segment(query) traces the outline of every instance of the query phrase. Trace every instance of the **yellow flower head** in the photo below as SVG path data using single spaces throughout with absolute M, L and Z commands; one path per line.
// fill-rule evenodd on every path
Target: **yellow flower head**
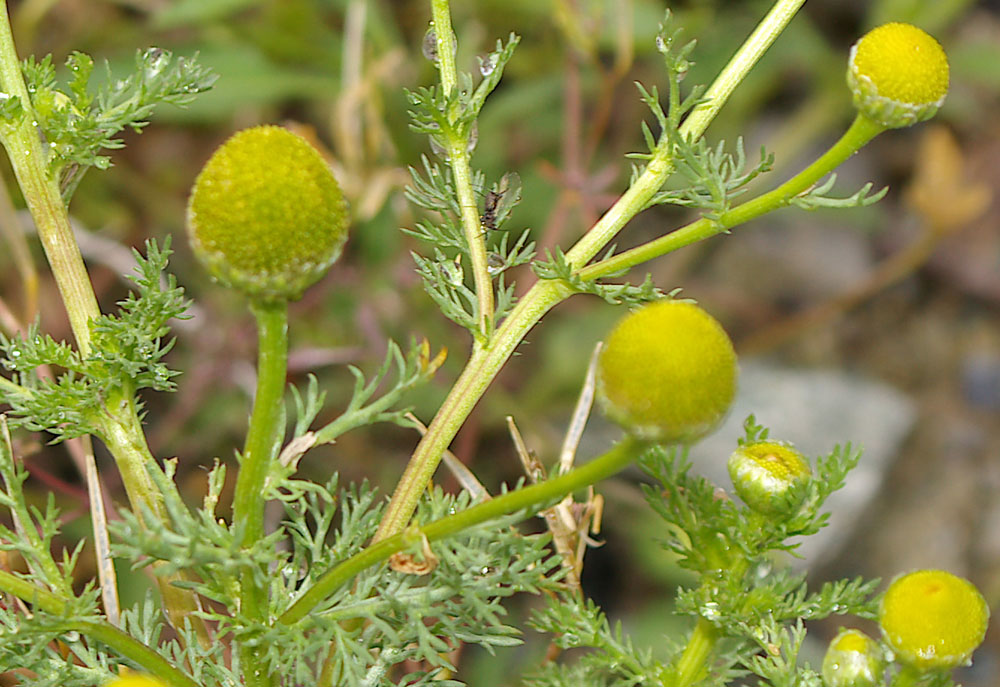
M 339 256 L 347 235 L 347 208 L 339 186 L 320 154 L 303 138 L 278 126 L 261 126 L 239 132 L 227 140 L 210 158 L 195 182 L 188 208 L 188 233 L 194 252 L 218 281 L 253 296 L 269 300 L 297 298 L 310 285 L 319 279 Z
M 962 578 L 941 570 L 922 570 L 899 576 L 890 585 L 881 602 L 879 621 L 885 639 L 901 662 L 922 670 L 948 669 L 968 663 L 973 652 L 983 641 L 989 617 L 989 610 L 984 599 L 974 585 Z
M 778 442 L 758 442 L 742 446 L 731 455 L 727 466 L 736 492 L 745 503 L 756 511 L 767 514 L 782 514 L 790 511 L 799 504 L 789 501 L 789 492 L 792 487 L 811 477 L 811 468 L 802 455 L 789 446 Z
M 826 687 L 872 687 L 882 683 L 882 676 L 885 666 L 883 652 L 877 643 L 860 630 L 847 629 L 841 631 L 830 643 L 822 664 L 822 677 Z
M 598 373 L 598 396 L 607 415 L 639 436 L 661 442 L 690 442 L 706 434 L 722 420 L 735 395 L 737 372 L 736 357 L 731 341 L 719 323 L 706 312 L 692 303 L 664 300 L 646 306 L 624 317 L 610 334 L 600 357 Z
M 889 128 L 905 127 L 932 117 L 943 103 L 948 91 L 949 81 L 949 67 L 946 54 L 941 46 L 933 37 L 913 25 L 893 22 L 877 27 L 861 38 L 851 49 L 847 79 L 856 108 L 873 120 Z

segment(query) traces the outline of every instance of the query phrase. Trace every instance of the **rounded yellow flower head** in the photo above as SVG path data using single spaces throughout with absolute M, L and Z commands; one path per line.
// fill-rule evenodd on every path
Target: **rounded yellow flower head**
M 323 158 L 305 139 L 279 126 L 261 126 L 235 133 L 212 155 L 195 182 L 188 208 L 188 233 L 194 252 L 218 281 L 264 300 L 294 299 L 321 277 L 339 256 L 347 236 L 348 214 L 342 192 Z
M 881 602 L 879 621 L 885 639 L 900 661 L 921 670 L 950 669 L 969 662 L 972 652 L 983 642 L 989 617 L 989 610 L 984 599 L 974 585 L 962 578 L 941 570 L 922 570 L 899 576 L 890 585 Z
M 691 442 L 712 430 L 723 418 L 735 395 L 737 374 L 736 356 L 731 341 L 719 323 L 706 312 L 692 303 L 664 300 L 646 306 L 624 317 L 609 335 L 599 361 L 597 391 L 603 408 L 608 416 L 640 437 L 663 442 Z
M 913 25 L 902 23 L 888 23 L 874 29 L 861 38 L 851 49 L 847 79 L 856 108 L 871 119 L 889 128 L 905 127 L 932 117 L 943 103 L 948 91 L 949 81 L 949 67 L 946 54 L 941 46 L 933 37 Z
M 811 477 L 811 466 L 797 451 L 785 444 L 767 441 L 743 445 L 731 455 L 728 462 L 728 470 L 736 492 L 744 502 L 754 510 L 769 515 L 779 515 L 789 513 L 800 504 L 791 499 L 790 489 Z
M 166 683 L 149 675 L 129 672 L 129 673 L 105 683 L 104 687 L 166 687 Z
M 846 629 L 841 631 L 830 643 L 823 660 L 821 672 L 824 684 L 828 687 L 873 687 L 882 683 L 882 675 L 886 666 L 883 652 L 877 643 L 860 630 Z

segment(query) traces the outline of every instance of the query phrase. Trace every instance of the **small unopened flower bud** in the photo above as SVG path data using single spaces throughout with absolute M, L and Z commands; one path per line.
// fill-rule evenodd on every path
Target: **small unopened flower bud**
M 598 396 L 606 415 L 640 437 L 661 442 L 691 442 L 711 431 L 722 420 L 734 397 L 738 372 L 735 353 L 731 341 L 719 323 L 700 307 L 688 302 L 664 300 L 646 306 L 624 317 L 610 334 L 600 357 L 598 372 Z
M 321 277 L 339 256 L 347 236 L 348 211 L 341 190 L 323 158 L 304 138 L 278 126 L 261 126 L 239 132 L 226 141 L 210 158 L 195 182 L 188 208 L 188 232 L 194 252 L 216 279 L 251 296 L 267 300 L 294 299 Z
M 792 489 L 809 478 L 811 471 L 809 464 L 799 453 L 789 446 L 778 442 L 757 442 L 742 446 L 731 455 L 728 462 L 728 470 L 736 492 L 749 507 L 763 514 L 774 515 L 788 514 L 800 505 L 795 496 L 797 492 Z
M 826 687 L 872 687 L 882 683 L 882 677 L 886 664 L 883 652 L 878 644 L 864 633 L 853 629 L 847 629 L 841 631 L 830 643 L 823 661 L 821 674 Z
M 949 669 L 970 663 L 972 652 L 983 642 L 989 617 L 989 609 L 983 597 L 974 585 L 962 578 L 942 570 L 921 570 L 900 576 L 893 580 L 882 599 L 879 616 L 879 622 L 885 639 L 900 662 L 921 670 L 936 670 Z
M 875 28 L 860 39 L 851 49 L 847 77 L 855 107 L 872 120 L 888 128 L 906 127 L 932 117 L 943 103 L 948 91 L 949 81 L 949 67 L 946 54 L 940 44 L 926 32 L 912 25 L 903 23 L 890 23 Z

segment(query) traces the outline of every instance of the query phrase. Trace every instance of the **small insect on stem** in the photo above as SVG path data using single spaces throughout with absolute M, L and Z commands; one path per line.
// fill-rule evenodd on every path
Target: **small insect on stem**
M 483 206 L 483 212 L 480 218 L 482 228 L 484 232 L 494 231 L 504 222 L 514 206 L 519 202 L 521 196 L 519 176 L 515 173 L 510 172 L 503 175 L 498 184 L 491 190 L 486 193 Z
M 483 229 L 489 231 L 496 230 L 497 226 L 497 211 L 498 205 L 503 196 L 503 192 L 489 191 L 484 200 L 484 209 L 481 218 L 481 225 Z

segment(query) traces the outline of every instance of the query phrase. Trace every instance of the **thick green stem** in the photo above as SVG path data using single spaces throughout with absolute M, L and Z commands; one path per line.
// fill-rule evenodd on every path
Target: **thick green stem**
M 527 333 L 548 310 L 573 293 L 559 282 L 545 281 L 537 284 L 524 296 L 498 330 L 491 346 L 487 349 L 477 349 L 472 356 L 417 447 L 398 484 L 375 537 L 376 542 L 405 528 L 425 487 L 430 481 L 443 453 L 490 383 Z
M 480 222 L 478 207 L 473 189 L 469 150 L 469 138 L 471 134 L 467 126 L 463 126 L 461 131 L 442 132 L 449 163 L 452 169 L 465 237 L 467 242 L 479 313 L 477 344 L 483 344 L 488 341 L 492 332 L 494 307 L 493 287 L 488 268 L 485 235 Z M 448 0 L 432 0 L 432 17 L 437 43 L 437 64 L 443 92 L 447 95 L 453 95 L 458 83 L 455 55 L 456 45 L 452 27 Z M 453 121 L 462 112 L 447 112 L 449 121 Z
M 0 136 L 7 151 L 17 180 L 36 224 L 37 231 L 67 310 L 71 326 L 81 353 L 86 357 L 90 348 L 89 321 L 100 314 L 96 297 L 70 226 L 64 204 L 56 180 L 49 175 L 47 158 L 33 120 L 33 111 L 14 43 L 7 12 L 6 0 L 0 0 L 0 88 L 9 97 L 18 97 L 25 115 L 15 126 L 0 126 Z
M 626 438 L 605 454 L 561 476 L 504 494 L 423 526 L 410 528 L 381 540 L 335 567 L 323 576 L 277 619 L 280 623 L 291 624 L 301 620 L 326 598 L 365 569 L 385 560 L 422 538 L 430 542 L 443 539 L 485 522 L 529 508 L 529 514 L 547 503 L 554 502 L 579 489 L 593 484 L 625 468 L 645 449 L 647 444 L 636 439 Z
M 103 621 L 67 619 L 60 624 L 64 632 L 78 632 L 113 649 L 120 655 L 131 660 L 173 687 L 199 687 L 199 685 L 155 651 L 119 629 Z M 39 588 L 30 582 L 5 571 L 0 571 L 0 590 L 14 595 L 39 609 L 55 616 L 65 616 L 70 610 L 68 601 L 60 596 Z
M 487 387 L 526 334 L 548 310 L 573 293 L 563 286 L 549 282 L 538 282 L 521 300 L 485 346 L 476 350 L 415 450 L 397 486 L 375 539 L 377 541 L 402 531 L 406 526 L 423 491 L 433 475 L 445 450 Z M 694 140 L 702 134 L 731 92 L 791 19 L 804 0 L 778 0 L 762 23 L 746 41 L 709 90 L 709 100 L 693 112 L 682 127 L 682 133 Z M 582 267 L 609 243 L 631 218 L 644 209 L 672 172 L 669 148 L 665 142 L 660 145 L 642 174 L 597 223 L 566 255 L 571 266 Z M 433 6 L 440 4 L 447 8 L 446 0 L 432 0 Z M 444 27 L 438 27 L 439 52 L 442 48 L 440 32 Z M 449 55 L 439 54 L 439 60 L 454 59 Z M 442 84 L 446 89 L 450 86 L 444 80 L 442 67 Z M 450 41 L 444 47 L 450 49 Z
M 233 519 L 244 547 L 250 547 L 264 535 L 264 488 L 283 430 L 283 401 L 286 379 L 287 357 L 287 302 L 283 301 L 252 302 L 251 307 L 257 322 L 259 343 L 257 385 L 250 422 L 237 480 L 233 506 Z
M 113 394 L 108 400 L 108 410 L 101 436 L 109 450 L 115 458 L 133 511 L 141 514 L 144 509 L 159 522 L 166 523 L 170 521 L 163 495 L 150 474 L 150 470 L 161 470 L 149 449 L 140 423 L 132 389 Z M 176 586 L 174 582 L 187 582 L 191 580 L 184 572 L 178 572 L 155 576 L 160 593 L 165 615 L 174 627 L 180 628 L 190 625 L 194 630 L 202 647 L 211 647 L 212 640 L 204 620 L 196 614 L 202 610 L 197 596 L 190 590 Z M 153 565 L 154 572 L 165 563 L 158 563 Z
M 721 633 L 708 621 L 700 617 L 684 651 L 675 666 L 661 683 L 665 687 L 689 687 L 704 678 L 707 673 L 707 663 Z
M 17 97 L 25 114 L 16 125 L 0 125 L 0 136 L 31 214 L 58 287 L 81 355 L 87 358 L 91 349 L 90 321 L 100 316 L 98 303 L 69 222 L 67 211 L 54 176 L 50 174 L 48 158 L 42 146 L 30 98 L 24 81 L 10 28 L 5 0 L 0 0 L 0 88 L 9 97 Z M 125 383 L 125 391 L 108 400 L 108 414 L 102 421 L 101 434 L 118 464 L 133 509 L 138 513 L 144 507 L 166 523 L 166 514 L 162 504 L 162 495 L 151 481 L 148 471 L 160 469 L 148 449 L 135 404 L 133 390 Z M 203 643 L 209 641 L 203 622 L 190 614 L 198 607 L 194 593 L 173 586 L 169 579 L 161 578 L 159 582 L 166 613 L 174 624 L 185 619 L 194 624 Z
M 235 489 L 233 509 L 233 521 L 241 546 L 251 549 L 264 535 L 265 485 L 280 444 L 284 427 L 284 395 L 287 365 L 287 301 L 252 301 L 251 307 L 257 322 L 259 343 L 257 384 L 252 413 Z M 259 585 L 255 571 L 249 569 L 241 574 L 240 595 L 240 611 L 251 620 L 264 623 L 267 619 L 268 603 L 266 588 Z M 240 645 L 240 653 L 245 683 L 252 687 L 264 687 L 271 684 L 271 678 L 263 666 L 263 650 L 259 647 Z

